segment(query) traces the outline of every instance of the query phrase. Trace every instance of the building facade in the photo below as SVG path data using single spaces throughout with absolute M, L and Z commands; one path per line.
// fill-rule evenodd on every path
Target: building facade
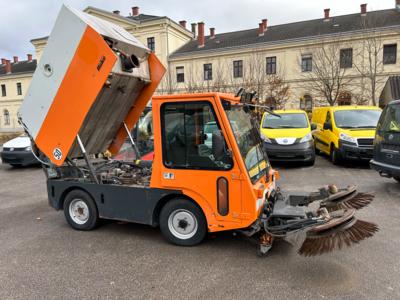
M 139 7 L 133 7 L 128 16 L 123 16 L 120 11 L 110 12 L 92 7 L 85 8 L 85 12 L 122 26 L 156 54 L 168 70 L 156 93 L 176 93 L 210 91 L 235 92 L 240 86 L 257 92 L 261 103 L 274 108 L 299 108 L 311 111 L 312 107 L 322 105 L 371 104 L 377 105 L 382 90 L 388 77 L 400 74 L 400 63 L 398 59 L 398 46 L 400 35 L 400 0 L 394 0 L 394 8 L 377 11 L 367 11 L 367 4 L 361 4 L 359 13 L 340 16 L 331 16 L 329 8 L 323 11 L 322 18 L 293 23 L 269 26 L 267 19 L 261 20 L 257 27 L 253 29 L 217 34 L 215 28 L 209 28 L 209 34 L 205 34 L 205 24 L 201 22 L 191 24 L 191 30 L 187 29 L 187 21 L 176 22 L 165 16 L 157 16 L 139 13 Z M 0 108 L 3 113 L 0 121 L 10 127 L 17 126 L 16 114 L 33 72 L 30 68 L 26 73 L 4 72 L 0 74 L 0 83 L 9 86 L 9 95 L 1 97 Z M 36 58 L 40 66 L 40 58 L 47 41 L 47 37 L 30 40 L 35 48 Z M 23 85 L 21 96 L 16 89 L 19 82 Z M 9 112 L 10 120 L 4 115 L 5 109 Z M 31 66 L 37 67 L 35 59 Z
M 22 61 L 20 61 L 18 57 L 14 56 L 13 61 L 2 58 L 0 68 L 0 133 L 5 132 L 14 132 L 23 131 L 18 121 L 17 113 L 21 104 L 30 82 L 37 63 L 35 59 L 32 59 L 32 55 L 28 54 L 27 59 Z

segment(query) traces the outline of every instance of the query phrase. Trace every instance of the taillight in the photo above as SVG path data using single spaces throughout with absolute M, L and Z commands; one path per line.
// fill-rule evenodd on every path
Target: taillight
M 218 212 L 221 216 L 225 216 L 228 214 L 229 210 L 229 190 L 227 178 L 221 177 L 217 179 L 217 206 Z

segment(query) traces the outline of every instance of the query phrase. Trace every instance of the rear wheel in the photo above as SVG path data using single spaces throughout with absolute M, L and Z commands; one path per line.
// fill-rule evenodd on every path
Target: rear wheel
M 67 221 L 71 227 L 77 230 L 83 230 L 85 231 L 94 229 L 97 225 L 99 220 L 97 208 L 95 203 L 89 194 L 81 190 L 74 190 L 67 194 L 64 203 L 64 213 Z
M 332 145 L 331 144 L 330 156 L 331 162 L 335 165 L 336 165 L 340 164 L 341 160 L 341 156 L 339 150 L 334 147 L 336 146 Z
M 186 199 L 174 199 L 167 203 L 162 209 L 160 215 L 160 228 L 163 235 L 168 241 L 174 244 L 184 246 L 193 246 L 200 243 L 205 238 L 207 231 L 207 223 L 202 211 L 198 206 Z

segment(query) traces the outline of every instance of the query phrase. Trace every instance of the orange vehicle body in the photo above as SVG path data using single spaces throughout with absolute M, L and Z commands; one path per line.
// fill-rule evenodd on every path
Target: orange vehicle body
M 154 154 L 153 169 L 150 186 L 154 188 L 177 189 L 181 190 L 183 194 L 194 201 L 200 206 L 206 217 L 209 231 L 212 232 L 249 227 L 258 217 L 263 205 L 256 206 L 257 201 L 264 201 L 269 197 L 265 193 L 271 192 L 275 187 L 275 180 L 278 176 L 278 172 L 270 168 L 268 176 L 264 176 L 254 185 L 251 181 L 234 136 L 233 132 L 230 128 L 229 122 L 221 103 L 221 98 L 229 101 L 234 105 L 239 105 L 240 99 L 231 94 L 213 93 L 201 93 L 197 94 L 188 94 L 153 96 L 152 101 L 154 136 Z M 169 169 L 163 164 L 161 126 L 160 118 L 162 104 L 168 102 L 192 102 L 194 101 L 206 101 L 210 103 L 215 111 L 228 147 L 232 152 L 233 168 L 229 170 L 223 170 Z M 217 181 L 219 177 L 224 177 L 228 180 L 229 192 L 229 212 L 225 217 L 219 214 L 217 208 Z M 173 180 L 164 177 L 163 174 L 173 173 Z

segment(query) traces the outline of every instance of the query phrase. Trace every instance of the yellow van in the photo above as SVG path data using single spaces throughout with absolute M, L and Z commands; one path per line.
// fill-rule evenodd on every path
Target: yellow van
M 260 129 L 261 137 L 264 142 L 264 148 L 269 156 L 270 161 L 294 161 L 303 162 L 308 165 L 313 165 L 315 160 L 314 142 L 312 137 L 310 124 L 306 112 L 302 110 L 277 110 L 273 112 L 281 116 L 280 117 L 266 113 L 264 113 L 261 123 Z
M 312 123 L 316 128 L 313 132 L 316 150 L 330 155 L 331 160 L 335 165 L 344 159 L 353 159 L 370 160 L 373 156 L 373 144 L 375 131 L 381 112 L 380 108 L 373 106 L 336 106 L 334 107 L 321 107 L 313 109 L 312 118 Z

